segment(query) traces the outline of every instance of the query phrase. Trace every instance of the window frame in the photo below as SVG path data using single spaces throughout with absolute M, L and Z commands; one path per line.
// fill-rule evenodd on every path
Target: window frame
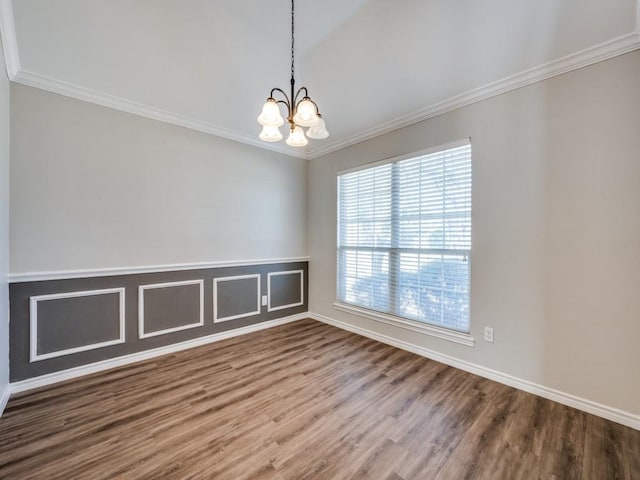
M 343 251 L 351 249 L 358 251 L 358 247 L 345 247 L 340 245 L 340 177 L 344 175 L 416 158 L 471 144 L 471 137 L 461 140 L 440 145 L 430 148 L 377 161 L 338 171 L 336 175 L 336 243 L 335 257 L 336 273 L 336 300 L 334 304 L 334 308 L 341 311 L 402 328 L 408 330 L 425 334 L 438 338 L 469 346 L 475 346 L 475 341 L 471 334 L 471 256 L 472 250 L 459 250 L 468 256 L 469 266 L 469 332 L 447 328 L 394 314 L 380 311 L 342 301 L 339 297 L 340 282 L 337 280 L 340 269 L 339 257 Z M 365 248 L 361 250 L 382 251 L 389 252 L 389 270 L 393 269 L 393 264 L 397 263 L 399 269 L 399 257 L 403 250 L 415 250 L 419 253 L 427 253 L 443 254 L 457 252 L 453 249 L 433 249 L 425 248 L 415 249 L 394 247 L 393 243 L 388 247 L 377 247 Z M 389 290 L 395 290 L 394 286 L 389 281 Z M 392 173 L 392 181 L 395 181 L 396 175 Z M 395 296 L 390 291 L 390 300 Z M 395 263 L 391 258 L 397 257 Z

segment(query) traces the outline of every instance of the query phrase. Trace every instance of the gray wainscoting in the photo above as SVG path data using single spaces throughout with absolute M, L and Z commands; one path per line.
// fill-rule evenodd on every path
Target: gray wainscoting
M 308 283 L 308 262 L 286 263 L 176 271 L 55 280 L 20 282 L 10 284 L 10 373 L 12 382 L 188 340 L 307 311 Z

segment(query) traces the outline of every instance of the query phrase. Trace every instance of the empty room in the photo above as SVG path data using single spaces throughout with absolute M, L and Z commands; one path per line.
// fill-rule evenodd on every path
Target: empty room
M 15 480 L 212 480 L 574 480 L 640 480 L 640 0 L 30 0 L 0 0 L 0 479 Z

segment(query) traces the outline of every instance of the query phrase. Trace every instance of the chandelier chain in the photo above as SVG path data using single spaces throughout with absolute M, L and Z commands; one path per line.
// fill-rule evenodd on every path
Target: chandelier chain
M 294 0 L 292 0 L 291 5 L 291 77 L 292 81 L 294 78 L 294 63 L 295 59 L 294 54 L 294 30 L 295 26 L 294 17 Z

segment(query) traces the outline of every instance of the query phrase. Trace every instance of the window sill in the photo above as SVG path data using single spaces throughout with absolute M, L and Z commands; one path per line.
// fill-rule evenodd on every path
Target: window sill
M 384 323 L 409 330 L 467 346 L 473 347 L 475 343 L 474 338 L 469 334 L 422 323 L 375 311 L 364 308 L 338 302 L 336 302 L 333 307 L 341 311 Z

